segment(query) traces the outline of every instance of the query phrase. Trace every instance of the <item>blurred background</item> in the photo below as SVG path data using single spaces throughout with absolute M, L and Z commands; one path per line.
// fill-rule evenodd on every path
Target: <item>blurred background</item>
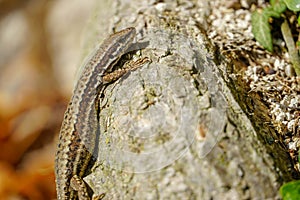
M 81 50 L 82 33 L 93 10 L 93 1 L 71 0 L 0 0 L 0 199 L 56 199 L 54 169 L 54 158 L 57 138 L 64 112 L 72 91 L 76 70 L 81 61 Z

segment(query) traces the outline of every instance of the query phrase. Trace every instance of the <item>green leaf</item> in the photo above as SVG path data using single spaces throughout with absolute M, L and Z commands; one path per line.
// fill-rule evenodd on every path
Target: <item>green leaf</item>
M 300 199 L 300 180 L 296 181 L 293 181 L 285 184 L 281 186 L 280 191 L 281 197 L 282 195 L 283 200 L 296 200 Z
M 270 0 L 270 4 L 271 4 L 273 10 L 278 13 L 280 14 L 286 10 L 286 5 L 283 0 Z
M 280 14 L 282 14 L 276 11 L 271 7 L 268 7 L 264 9 L 262 15 L 265 15 L 267 18 L 272 17 L 280 18 Z
M 266 49 L 271 52 L 273 51 L 272 37 L 271 36 L 270 26 L 268 22 L 268 20 L 269 16 L 265 14 L 257 12 L 256 10 L 251 16 L 252 32 L 253 33 L 256 40 Z
M 300 0 L 283 0 L 289 9 L 295 12 L 296 12 L 300 11 Z

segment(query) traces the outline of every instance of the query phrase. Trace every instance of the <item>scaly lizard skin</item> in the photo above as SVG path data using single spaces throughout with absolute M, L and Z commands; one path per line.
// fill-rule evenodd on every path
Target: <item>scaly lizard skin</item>
M 97 96 L 104 86 L 103 77 L 113 66 L 115 62 L 126 52 L 132 43 L 136 33 L 136 29 L 131 27 L 123 30 L 112 35 L 103 42 L 93 53 L 84 66 L 81 74 L 73 93 L 72 97 L 65 113 L 59 136 L 59 141 L 56 153 L 55 164 L 56 186 L 58 200 L 76 199 L 85 200 L 91 199 L 86 186 L 82 178 L 88 174 L 90 170 L 91 162 L 94 162 L 93 154 L 97 148 L 97 139 L 100 133 L 98 120 L 99 120 L 97 104 Z

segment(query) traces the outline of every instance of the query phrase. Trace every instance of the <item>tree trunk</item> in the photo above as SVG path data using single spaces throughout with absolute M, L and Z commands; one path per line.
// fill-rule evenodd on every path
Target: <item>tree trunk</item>
M 229 60 L 225 60 L 207 38 L 204 31 L 207 26 L 205 19 L 209 11 L 206 1 L 171 1 L 167 3 L 151 1 L 122 1 L 104 5 L 104 0 L 97 7 L 96 16 L 89 26 L 88 34 L 94 38 L 91 34 L 98 29 L 101 36 L 108 35 L 114 27 L 117 30 L 132 26 L 137 28 L 137 37 L 133 50 L 142 49 L 135 54 L 150 58 L 151 62 L 127 74 L 115 82 L 107 86 L 101 97 L 100 130 L 101 134 L 99 145 L 98 165 L 93 170 L 94 172 L 85 178 L 96 193 L 106 193 L 105 199 L 268 199 L 279 199 L 278 191 L 281 184 L 292 179 L 292 165 L 287 151 L 281 143 L 273 128 L 267 124 L 271 120 L 267 114 L 267 109 L 257 94 L 250 94 L 239 73 L 240 69 Z M 94 40 L 89 37 L 88 41 Z

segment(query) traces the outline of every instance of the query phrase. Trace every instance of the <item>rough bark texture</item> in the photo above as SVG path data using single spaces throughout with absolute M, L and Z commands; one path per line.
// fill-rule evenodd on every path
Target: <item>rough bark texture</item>
M 128 74 L 106 88 L 102 97 L 100 118 L 101 128 L 99 162 L 93 173 L 85 179 L 97 193 L 106 193 L 106 199 L 273 199 L 279 198 L 278 191 L 281 184 L 292 179 L 292 172 L 290 160 L 287 151 L 281 143 L 273 128 L 268 125 L 267 107 L 261 102 L 258 94 L 249 93 L 239 74 L 239 67 L 223 57 L 205 36 L 205 18 L 209 11 L 205 1 L 177 1 L 163 2 L 122 1 L 108 5 L 99 5 L 97 16 L 91 23 L 98 28 L 102 23 L 100 36 L 112 28 L 120 29 L 131 26 L 136 27 L 138 33 L 136 49 L 141 48 L 140 57 L 150 57 L 152 62 Z M 101 16 L 104 12 L 106 17 L 114 16 L 108 23 Z

